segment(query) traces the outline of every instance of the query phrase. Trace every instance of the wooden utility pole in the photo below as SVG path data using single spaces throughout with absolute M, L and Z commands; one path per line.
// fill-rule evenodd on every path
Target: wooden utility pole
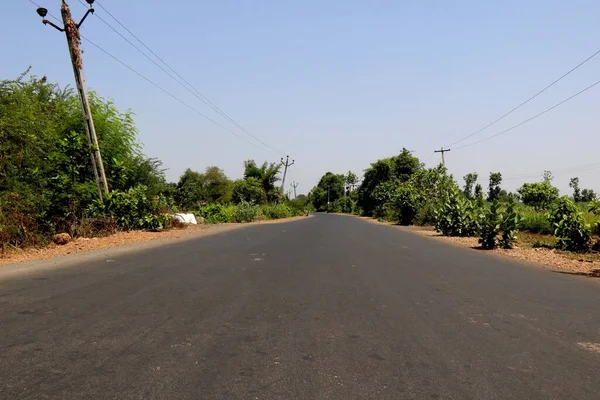
M 298 198 L 297 197 L 297 192 L 296 190 L 298 186 L 298 183 L 294 181 L 291 184 L 292 188 L 293 186 L 294 195 L 294 199 Z
M 85 130 L 90 150 L 90 156 L 100 199 L 102 199 L 104 193 L 108 193 L 108 185 L 98 142 L 87 93 L 85 89 L 80 45 L 80 37 L 79 28 L 89 14 L 93 14 L 94 9 L 91 7 L 95 0 L 86 0 L 90 7 L 78 24 L 73 19 L 69 7 L 66 2 L 62 0 L 61 13 L 64 27 L 62 28 L 45 19 L 42 22 L 50 25 L 61 32 L 65 32 L 69 49 L 77 89 L 80 101 Z M 47 9 L 39 7 L 37 12 L 43 19 L 47 14 Z
M 442 163 L 445 167 L 445 159 L 444 154 L 445 152 L 449 152 L 451 149 L 444 149 L 443 147 L 439 150 L 435 150 L 434 153 L 441 153 L 442 157 Z
M 292 166 L 295 162 L 293 159 L 291 163 L 289 163 L 289 154 L 286 158 L 285 163 L 283 158 L 281 158 L 281 164 L 284 165 L 284 174 L 283 176 L 281 188 L 282 192 L 284 191 L 286 175 L 287 175 L 287 171 L 288 167 Z

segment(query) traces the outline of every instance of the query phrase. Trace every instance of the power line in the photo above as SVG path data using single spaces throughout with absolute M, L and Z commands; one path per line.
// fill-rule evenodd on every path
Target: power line
M 200 116 L 227 132 L 251 145 L 263 151 L 267 151 L 265 149 L 239 135 L 235 132 L 225 127 L 182 100 L 148 78 L 118 58 L 83 35 L 80 34 L 81 38 L 85 40 L 104 53 L 128 69 L 178 102 L 195 112 Z M 48 15 L 60 22 L 58 18 L 49 12 Z M 29 0 L 29 2 L 39 7 L 33 0 Z
M 280 155 L 284 155 L 284 153 L 271 146 L 247 130 L 240 124 L 227 114 L 184 78 L 148 46 L 109 11 L 103 5 L 96 1 L 96 4 L 101 8 L 124 29 L 153 55 L 168 68 L 171 72 L 168 71 L 137 46 L 128 39 L 116 29 L 100 16 L 96 15 L 101 21 L 122 38 L 130 45 L 164 72 L 193 95 L 239 129 L 274 152 Z M 83 1 L 79 0 L 81 4 L 87 7 Z
M 185 106 L 195 112 L 200 116 L 204 118 L 218 127 L 233 135 L 251 145 L 261 150 L 266 151 L 265 149 L 239 135 L 233 131 L 225 127 L 187 103 L 182 100 L 165 89 L 150 79 L 140 73 L 132 67 L 127 64 L 98 45 L 89 39 L 82 35 L 79 36 L 86 41 L 125 67 L 172 98 L 181 104 Z
M 463 138 L 445 147 L 450 147 L 462 142 L 476 135 L 484 130 L 500 121 L 525 105 L 540 95 L 560 81 L 582 66 L 595 57 L 600 53 L 600 49 L 567 72 L 535 94 L 506 113 L 478 130 Z
M 472 146 L 489 140 L 506 133 L 519 127 L 549 112 L 574 98 L 600 84 L 600 80 L 587 87 L 547 109 L 511 127 L 497 133 L 489 137 L 461 146 L 454 148 L 457 150 Z

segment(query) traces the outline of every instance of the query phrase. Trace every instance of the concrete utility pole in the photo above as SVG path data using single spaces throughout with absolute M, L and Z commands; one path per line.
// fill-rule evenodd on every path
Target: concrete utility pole
M 292 188 L 293 186 L 294 195 L 294 199 L 298 198 L 297 197 L 297 195 L 296 188 L 298 187 L 298 183 L 294 181 L 291 184 Z
M 281 158 L 281 164 L 284 165 L 284 174 L 283 176 L 281 188 L 282 192 L 284 191 L 286 175 L 287 175 L 287 171 L 288 167 L 292 166 L 295 162 L 293 159 L 291 163 L 289 163 L 289 154 L 286 158 L 285 163 L 283 158 Z
M 45 19 L 48 12 L 46 8 L 41 7 L 36 10 L 40 17 L 44 18 L 42 22 L 50 25 L 61 32 L 65 32 L 68 45 L 81 106 L 85 129 L 90 149 L 90 154 L 99 196 L 101 200 L 104 193 L 108 193 L 108 186 L 103 163 L 97 138 L 87 93 L 85 89 L 84 80 L 82 69 L 82 61 L 80 45 L 80 38 L 79 29 L 89 14 L 93 14 L 95 10 L 91 7 L 95 0 L 86 0 L 90 7 L 77 25 L 73 19 L 69 7 L 66 2 L 62 0 L 61 11 L 64 27 L 62 28 Z
M 443 147 L 439 150 L 435 150 L 434 153 L 441 153 L 442 157 L 442 163 L 445 167 L 445 160 L 444 153 L 447 152 L 451 151 L 451 149 L 444 149 Z

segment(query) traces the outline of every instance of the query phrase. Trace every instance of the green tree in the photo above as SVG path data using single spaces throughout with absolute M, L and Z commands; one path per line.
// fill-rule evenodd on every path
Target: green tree
M 518 192 L 521 197 L 523 204 L 534 207 L 537 210 L 547 209 L 552 203 L 558 199 L 559 195 L 559 190 L 551 185 L 548 180 L 543 182 L 529 183 L 524 183 L 518 190 Z
M 317 185 L 309 194 L 309 196 L 314 207 L 319 211 L 324 211 L 328 210 L 328 204 L 330 205 L 337 200 L 342 198 L 344 194 L 344 185 L 346 181 L 346 176 L 341 174 L 335 174 L 331 172 L 328 172 L 322 176 Z
M 463 178 L 465 182 L 463 191 L 465 195 L 468 199 L 472 199 L 476 196 L 473 192 L 473 188 L 478 178 L 478 174 L 476 173 L 468 173 L 468 174 L 463 177 L 465 178 Z
M 573 190 L 573 199 L 576 203 L 581 201 L 581 191 L 579 185 L 579 177 L 575 177 L 570 179 L 569 185 Z
M 271 202 L 274 201 L 279 201 L 284 197 L 279 187 L 278 189 L 275 184 L 280 181 L 279 174 L 282 166 L 281 163 L 271 163 L 265 162 L 259 167 L 254 160 L 248 160 L 244 162 L 244 179 L 253 178 L 257 179 L 261 184 L 265 194 L 267 201 Z
M 212 203 L 216 202 L 224 204 L 230 202 L 232 198 L 232 183 L 226 175 L 223 170 L 215 166 L 206 167 L 206 170 L 203 176 L 203 184 L 204 200 Z
M 199 207 L 201 202 L 205 199 L 204 186 L 205 179 L 203 174 L 192 170 L 188 168 L 181 176 L 175 190 L 175 200 L 180 207 L 188 211 Z
M 261 181 L 254 177 L 248 177 L 248 178 L 235 181 L 232 188 L 232 199 L 235 204 L 246 202 L 254 204 L 263 204 L 267 202 L 267 199 Z
M 500 195 L 501 190 L 500 185 L 502 182 L 502 176 L 500 172 L 490 173 L 488 189 L 488 201 L 494 201 L 498 199 Z
M 581 192 L 581 198 L 580 198 L 582 202 L 591 202 L 595 199 L 597 199 L 597 196 L 593 189 L 583 189 Z

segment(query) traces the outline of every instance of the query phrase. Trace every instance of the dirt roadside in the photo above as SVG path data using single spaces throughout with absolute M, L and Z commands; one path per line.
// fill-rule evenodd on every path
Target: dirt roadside
M 43 248 L 14 249 L 0 256 L 0 267 L 40 260 L 44 260 L 67 257 L 106 250 L 130 247 L 135 251 L 138 247 L 147 248 L 159 246 L 179 241 L 186 240 L 223 233 L 252 226 L 268 224 L 275 224 L 295 221 L 311 217 L 301 216 L 277 220 L 261 221 L 250 223 L 239 223 L 191 225 L 183 229 L 175 229 L 161 232 L 139 231 L 120 232 L 106 237 L 96 238 L 78 238 L 65 245 L 60 246 L 53 244 Z
M 596 261 L 591 261 L 569 257 L 553 249 L 528 247 L 518 243 L 514 249 L 481 250 L 477 237 L 446 237 L 435 231 L 433 227 L 407 226 L 400 226 L 392 223 L 379 221 L 371 218 L 361 217 L 357 217 L 369 222 L 383 225 L 387 225 L 399 230 L 427 237 L 433 240 L 439 240 L 462 247 L 494 255 L 515 258 L 537 266 L 564 273 L 594 277 L 600 277 L 600 264 Z

